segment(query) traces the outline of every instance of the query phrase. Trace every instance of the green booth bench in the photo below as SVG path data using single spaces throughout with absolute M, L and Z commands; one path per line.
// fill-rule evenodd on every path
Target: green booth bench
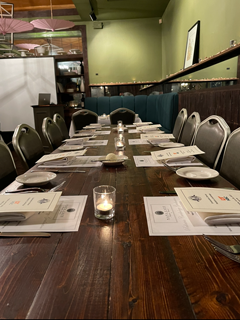
M 178 93 L 166 93 L 168 94 L 156 95 L 151 95 L 123 96 L 101 97 L 89 97 L 85 99 L 85 109 L 91 110 L 99 115 L 108 114 L 115 110 L 119 108 L 126 108 L 131 110 L 138 114 L 140 118 L 143 122 L 152 122 L 156 124 L 160 123 L 162 126 L 162 130 L 168 133 L 172 133 L 173 129 L 178 113 Z

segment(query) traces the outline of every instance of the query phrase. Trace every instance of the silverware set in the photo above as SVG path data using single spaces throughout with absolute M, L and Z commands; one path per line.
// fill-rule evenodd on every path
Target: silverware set
M 45 192 L 54 192 L 60 189 L 66 182 L 67 181 L 63 181 L 63 182 L 56 186 L 48 190 L 49 189 L 37 188 L 39 187 L 26 188 L 14 190 L 6 190 L 5 193 L 6 194 L 24 193 L 28 193 Z
M 155 147 L 158 147 L 158 144 L 155 144 L 153 143 L 149 140 L 146 141 L 151 145 Z
M 240 245 L 226 245 L 215 240 L 205 235 L 203 235 L 206 240 L 211 243 L 211 244 L 215 250 L 228 258 L 238 263 L 240 263 L 240 257 L 236 255 L 239 254 L 240 254 Z

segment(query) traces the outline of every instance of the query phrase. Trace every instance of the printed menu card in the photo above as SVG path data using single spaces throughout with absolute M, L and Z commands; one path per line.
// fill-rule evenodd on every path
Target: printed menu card
M 40 193 L 35 193 L 19 194 L 17 193 L 9 195 L 0 195 L 0 213 L 22 212 L 29 212 L 36 211 L 34 212 L 43 211 L 53 211 L 55 208 L 61 196 L 62 192 L 46 192 L 48 193 L 38 192 Z
M 240 213 L 240 190 L 232 190 L 216 188 L 175 188 L 175 190 L 186 210 L 191 211 L 218 213 L 228 214 L 229 213 Z
M 168 159 L 183 157 L 194 155 L 204 154 L 206 152 L 201 151 L 197 146 L 191 146 L 187 147 L 175 148 L 170 149 L 166 149 L 161 151 L 151 152 L 151 154 L 154 160 L 160 161 Z
M 183 205 L 187 211 L 192 212 L 197 212 L 204 222 L 210 225 L 240 224 L 240 190 L 233 190 L 214 188 L 175 188 L 176 191 Z

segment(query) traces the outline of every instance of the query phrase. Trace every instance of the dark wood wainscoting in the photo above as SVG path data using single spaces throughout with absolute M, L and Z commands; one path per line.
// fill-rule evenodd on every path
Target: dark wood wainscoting
M 239 127 L 240 127 L 240 85 L 235 85 L 233 86 L 224 87 L 188 92 L 183 92 L 179 93 L 179 111 L 183 108 L 187 109 L 189 115 L 193 112 L 199 112 L 202 121 L 203 120 L 212 115 L 217 115 L 223 117 L 230 127 L 232 131 Z

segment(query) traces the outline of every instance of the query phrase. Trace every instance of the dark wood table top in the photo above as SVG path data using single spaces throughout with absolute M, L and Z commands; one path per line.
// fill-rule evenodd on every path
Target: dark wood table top
M 221 319 L 240 319 L 240 265 L 215 252 L 211 245 L 201 236 L 149 237 L 143 198 L 145 196 L 160 196 L 159 191 L 171 191 L 175 187 L 203 186 L 212 187 L 231 187 L 230 183 L 220 177 L 205 183 L 194 183 L 179 177 L 173 172 L 164 167 L 154 168 L 136 168 L 133 159 L 118 167 L 85 168 L 86 173 L 59 173 L 53 185 L 67 179 L 62 195 L 89 195 L 78 233 L 52 233 L 51 238 L 0 238 L 0 318 L 55 319 L 75 318 L 94 319 L 98 318 L 107 319 L 147 319 L 151 318 L 166 319 Z M 93 188 L 105 184 L 115 186 L 117 191 L 116 217 L 111 221 L 106 222 L 94 218 L 93 201 Z M 114 151 L 114 138 L 117 134 L 113 133 L 109 136 L 101 136 L 97 139 L 109 139 L 108 146 L 96 149 L 88 149 L 87 155 L 104 155 Z M 154 151 L 159 149 L 149 145 L 129 146 L 127 142 L 125 154 L 131 159 L 136 155 L 142 155 L 145 150 Z M 217 236 L 216 239 L 227 244 L 239 243 L 240 237 L 229 237 Z M 136 138 L 137 135 L 125 133 L 125 138 Z

